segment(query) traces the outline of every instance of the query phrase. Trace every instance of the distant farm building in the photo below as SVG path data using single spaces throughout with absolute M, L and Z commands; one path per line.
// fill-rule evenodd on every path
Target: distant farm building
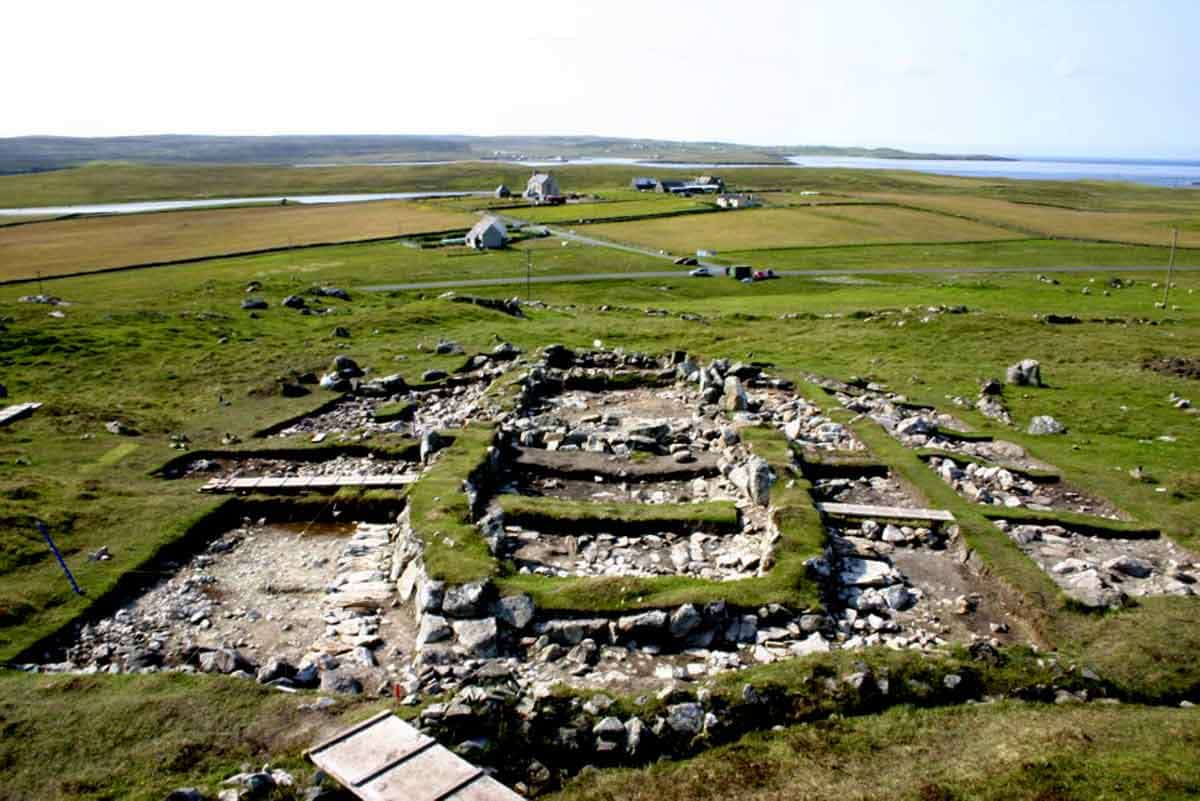
M 505 184 L 501 184 L 494 190 L 494 196 L 498 199 L 505 199 L 511 197 L 511 191 Z
M 465 237 L 465 241 L 468 246 L 478 250 L 503 248 L 508 240 L 507 230 L 502 222 L 497 217 L 485 217 L 475 224 Z
M 717 196 L 717 205 L 722 208 L 727 209 L 747 208 L 754 207 L 761 205 L 760 201 L 752 195 L 736 193 L 728 193 Z
M 687 195 L 707 193 L 717 193 L 723 191 L 724 185 L 719 178 L 711 176 L 702 176 L 691 181 L 679 180 L 656 180 L 654 190 L 661 193 L 668 193 L 682 195 Z
M 638 191 L 654 191 L 657 187 L 657 180 L 651 177 L 636 177 L 632 179 L 631 184 L 632 188 Z
M 548 173 L 536 173 L 529 180 L 524 194 L 525 198 L 537 204 L 548 204 L 561 203 L 563 198 L 556 179 Z

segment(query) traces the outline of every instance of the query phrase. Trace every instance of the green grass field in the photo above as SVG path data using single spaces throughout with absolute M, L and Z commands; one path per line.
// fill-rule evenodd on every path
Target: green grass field
M 1052 205 L 1023 203 L 979 197 L 883 194 L 872 197 L 912 207 L 939 211 L 1036 235 L 1149 244 L 1169 243 L 1172 227 L 1179 228 L 1179 245 L 1183 247 L 1200 247 L 1200 204 L 1182 204 L 1178 207 L 1157 212 L 1133 209 L 1101 210 L 1068 208 Z
M 1198 711 L 1097 706 L 1062 708 L 1007 703 L 926 711 L 901 708 L 880 715 L 789 727 L 782 731 L 754 735 L 683 763 L 660 763 L 644 769 L 588 773 L 554 796 L 555 801 L 598 801 L 619 798 L 640 801 L 668 798 L 683 801 L 738 801 L 854 799 L 858 801 L 1091 801 L 1142 798 L 1189 800 L 1200 793 L 1200 773 L 1193 755 L 1200 745 Z
M 570 223 L 619 217 L 631 217 L 664 214 L 682 211 L 710 209 L 712 205 L 701 200 L 664 195 L 646 194 L 642 198 L 595 203 L 571 203 L 560 206 L 531 206 L 527 208 L 507 210 L 503 212 L 520 219 L 538 223 Z
M 750 263 L 756 267 L 793 270 L 810 269 L 849 269 L 862 270 L 1026 267 L 1030 268 L 1071 266 L 1080 267 L 1162 266 L 1162 276 L 1145 276 L 1150 281 L 1164 278 L 1170 254 L 1168 247 L 1136 246 L 1111 243 L 1097 243 L 1042 239 L 1020 239 L 985 243 L 846 246 L 806 248 L 771 248 L 720 253 L 719 260 L 731 263 Z M 1176 251 L 1175 264 L 1193 266 L 1200 265 L 1200 249 L 1181 250 Z
M 666 250 L 672 253 L 686 253 L 702 248 L 720 251 L 765 248 L 807 247 L 844 244 L 923 243 L 1000 240 L 1022 238 L 1022 234 L 996 227 L 944 215 L 876 205 L 843 205 L 799 208 L 737 210 L 708 215 L 687 216 L 618 223 L 590 225 L 583 233 L 605 239 Z
M 278 377 L 321 368 L 342 352 L 377 374 L 456 368 L 463 356 L 437 356 L 428 346 L 441 338 L 455 339 L 469 352 L 490 350 L 499 336 L 530 351 L 549 342 L 656 352 L 679 348 L 699 357 L 772 362 L 780 375 L 867 376 L 919 401 L 950 409 L 948 396 L 974 396 L 981 381 L 1023 357 L 1040 359 L 1048 387 L 1006 394 L 1019 427 L 1035 415 L 1051 414 L 1070 427 L 1065 437 L 1036 438 L 987 420 L 972 410 L 953 410 L 979 431 L 1013 440 L 1060 469 L 1066 479 L 1106 498 L 1184 546 L 1200 550 L 1200 418 L 1172 407 L 1171 392 L 1200 401 L 1197 382 L 1145 370 L 1147 358 L 1200 354 L 1200 272 L 1178 272 L 1170 311 L 1158 310 L 1160 274 L 1120 273 L 1120 265 L 1166 264 L 1166 248 L 1037 239 L 965 243 L 770 247 L 770 232 L 754 238 L 737 229 L 757 215 L 837 214 L 823 225 L 903 229 L 887 207 L 836 207 L 696 215 L 635 224 L 707 221 L 733 227 L 723 235 L 750 243 L 721 254 L 775 267 L 915 268 L 1097 265 L 1089 274 L 1057 274 L 1058 286 L 1025 274 L 888 274 L 795 278 L 753 284 L 687 278 L 533 285 L 533 297 L 551 304 L 520 318 L 438 298 L 439 291 L 369 293 L 368 284 L 523 275 L 528 250 L 537 275 L 662 270 L 662 259 L 544 239 L 497 253 L 413 249 L 394 242 L 326 247 L 44 282 L 45 290 L 70 302 L 55 319 L 47 306 L 16 302 L 30 286 L 0 287 L 0 377 L 14 402 L 43 401 L 33 417 L 0 429 L 0 660 L 8 660 L 67 623 L 223 502 L 196 493 L 196 480 L 165 481 L 150 474 L 172 457 L 171 434 L 187 434 L 194 449 L 218 449 L 225 433 L 242 437 L 324 403 L 328 392 L 292 399 L 278 394 Z M 582 776 L 560 798 L 1024 798 L 1051 799 L 1195 796 L 1195 711 L 1136 706 L 1026 706 L 1010 703 L 939 710 L 908 709 L 756 735 L 686 762 Z M 300 754 L 320 733 L 380 708 L 367 702 L 340 707 L 336 717 L 301 718 L 296 699 L 209 677 L 53 677 L 0 673 L 0 763 L 7 771 L 0 798 L 160 798 L 174 785 L 215 781 L 244 762 L 274 761 L 303 771 Z M 969 542 L 996 573 L 1038 602 L 1046 637 L 1067 661 L 1093 667 L 1128 698 L 1158 703 L 1200 696 L 1200 636 L 1196 598 L 1148 599 L 1123 612 L 1085 616 L 1065 607 L 1043 573 L 895 442 L 866 427 L 862 435 L 876 455 L 895 463 L 931 500 L 961 513 Z M 628 587 L 550 584 L 514 576 L 512 583 L 551 605 L 580 609 L 608 600 L 636 604 L 712 591 L 670 579 L 626 600 Z M 459 473 L 487 443 L 465 436 L 414 500 L 440 528 L 463 520 Z M 1030 185 L 1022 196 L 1148 208 L 1176 197 L 1158 190 Z M 354 299 L 328 301 L 332 314 L 304 316 L 278 303 L 317 284 L 343 286 Z M 809 521 L 792 515 L 781 522 L 791 569 L 820 548 Z M 88 597 L 74 597 L 31 523 L 46 520 Z M 777 566 L 764 583 L 729 592 L 792 591 L 797 604 L 818 600 Z M 492 569 L 486 552 L 462 560 L 444 536 L 447 570 Z M 988 184 L 930 179 L 928 193 L 989 192 Z M 238 307 L 252 279 L 272 306 L 253 317 Z M 889 173 L 844 179 L 910 187 L 926 179 Z M 1079 325 L 1049 326 L 1033 318 L 1036 313 L 1077 314 Z M 744 170 L 763 186 L 803 171 Z M 129 439 L 106 433 L 104 423 L 116 417 L 141 432 Z M 979 225 L 938 214 L 903 213 L 953 227 Z M 507 299 L 524 286 L 470 289 L 471 293 Z M 107 545 L 113 560 L 91 563 L 86 554 Z M 941 304 L 968 306 L 968 314 L 929 313 Z M 783 681 L 786 665 L 753 675 Z M 1196 250 L 1182 250 L 1178 263 L 1198 265 Z M 332 336 L 335 325 L 350 329 L 349 340 Z M 155 180 L 180 181 L 174 167 Z M 1129 477 L 1139 465 L 1153 482 Z M 1116 276 L 1134 285 L 1108 288 Z
M 1180 274 L 1176 298 L 1185 306 L 1174 325 L 1155 327 L 1096 324 L 1051 328 L 1032 320 L 1032 312 L 1076 313 L 1086 318 L 1151 318 L 1158 294 L 1141 275 L 1132 289 L 1082 296 L 1091 276 L 1064 275 L 1060 287 L 1039 283 L 1031 275 L 879 277 L 867 285 L 790 279 L 747 287 L 732 282 L 692 280 L 538 286 L 536 297 L 557 303 L 660 308 L 703 315 L 709 325 L 630 312 L 544 311 L 523 322 L 489 311 L 401 293 L 395 297 L 357 293 L 331 317 L 306 317 L 276 306 L 254 319 L 237 309 L 246 280 L 264 280 L 263 295 L 273 300 L 317 282 L 356 286 L 360 283 L 439 273 L 427 252 L 392 246 L 392 264 L 367 265 L 388 252 L 377 245 L 306 251 L 307 268 L 278 255 L 58 281 L 50 289 L 72 303 L 62 320 L 47 318 L 44 306 L 11 303 L 22 287 L 0 291 L 10 319 L 1 354 L 12 400 L 41 400 L 48 405 L 30 420 L 0 431 L 0 490 L 8 500 L 0 606 L 11 624 L 0 631 L 6 652 L 77 611 L 27 522 L 34 514 L 54 522 L 72 559 L 107 543 L 117 556 L 112 562 L 78 564 L 83 580 L 106 580 L 143 554 L 148 535 L 169 536 L 167 521 L 185 521 L 211 504 L 182 488 L 157 484 L 143 476 L 172 453 L 166 446 L 169 433 L 186 432 L 198 446 L 213 446 L 226 431 L 244 435 L 317 402 L 320 398 L 291 400 L 268 394 L 275 378 L 287 372 L 320 369 L 335 353 L 349 351 L 369 366 L 391 371 L 394 354 L 407 355 L 406 373 L 458 362 L 415 349 L 441 336 L 457 338 L 469 349 L 487 349 L 493 332 L 529 348 L 548 341 L 587 342 L 599 336 L 609 345 L 657 351 L 664 341 L 707 356 L 766 359 L 791 370 L 811 369 L 836 375 L 871 374 L 938 404 L 949 394 L 971 394 L 979 378 L 1025 356 L 1040 358 L 1055 389 L 1010 401 L 1020 421 L 1040 412 L 1054 414 L 1073 428 L 1071 438 L 1031 443 L 1045 458 L 1134 513 L 1190 542 L 1199 502 L 1188 494 L 1160 494 L 1122 472 L 1139 463 L 1166 485 L 1194 471 L 1190 456 L 1200 444 L 1194 419 L 1170 407 L 1165 397 L 1192 391 L 1187 382 L 1146 372 L 1138 365 L 1149 356 L 1194 353 L 1198 335 L 1189 290 L 1200 288 L 1194 273 Z M 847 314 L 864 309 L 922 308 L 933 303 L 964 304 L 980 313 L 912 322 L 900 337 L 892 323 L 848 319 L 778 320 L 784 313 Z M 143 432 L 138 449 L 109 465 L 104 459 L 122 441 L 103 432 L 102 423 L 119 416 Z M 608 251 L 571 247 L 554 251 L 585 271 L 607 266 Z M 352 330 L 349 343 L 330 337 L 335 324 Z M 479 292 L 505 298 L 515 290 L 498 286 Z M 720 322 L 750 313 L 755 322 Z

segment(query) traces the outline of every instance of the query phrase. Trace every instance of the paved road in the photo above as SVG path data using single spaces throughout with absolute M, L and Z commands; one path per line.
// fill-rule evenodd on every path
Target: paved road
M 894 267 L 876 268 L 842 268 L 776 271 L 779 276 L 798 277 L 955 274 L 1054 273 L 1166 273 L 1165 266 L 1129 266 L 1000 267 L 952 267 L 930 268 Z M 386 284 L 356 287 L 360 290 L 373 292 L 478 287 L 511 285 L 517 286 L 526 284 L 526 276 L 503 277 Z M 676 278 L 687 278 L 687 267 L 668 271 L 655 271 L 546 275 L 531 277 L 530 283 L 538 284 Z M 1175 272 L 1189 272 L 1200 271 L 1200 266 L 1175 266 Z

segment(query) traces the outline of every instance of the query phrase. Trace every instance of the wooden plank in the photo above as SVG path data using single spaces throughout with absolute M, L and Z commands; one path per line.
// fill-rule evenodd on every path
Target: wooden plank
M 419 476 L 407 473 L 375 476 L 267 476 L 225 479 L 214 478 L 201 487 L 202 492 L 233 492 L 241 490 L 269 491 L 274 490 L 310 490 L 349 487 L 395 487 L 413 484 Z
M 484 776 L 445 797 L 444 801 L 522 801 L 522 797 L 499 782 L 488 776 Z
M 876 518 L 907 520 L 925 520 L 943 522 L 953 522 L 955 518 L 951 512 L 943 510 L 838 503 L 820 502 L 817 505 L 818 510 L 827 514 L 851 517 Z
M 324 741 L 305 752 L 308 758 L 362 801 L 520 801 L 521 797 L 390 712 L 383 712 Z
M 439 801 L 482 775 L 482 771 L 443 748 L 439 747 L 421 751 L 408 760 L 383 772 L 368 783 L 350 789 L 366 801 Z
M 337 478 L 329 476 L 320 476 L 314 478 L 309 485 L 310 489 L 335 487 L 338 486 Z
M 27 402 L 8 406 L 0 409 L 0 425 L 6 425 L 28 416 L 41 407 L 43 403 L 37 402 Z

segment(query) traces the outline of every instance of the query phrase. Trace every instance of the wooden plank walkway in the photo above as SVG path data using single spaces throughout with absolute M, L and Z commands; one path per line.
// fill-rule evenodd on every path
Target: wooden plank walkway
M 385 711 L 318 744 L 306 752 L 308 759 L 363 801 L 521 801 L 522 797 L 485 774 L 482 770 L 461 758 L 392 713 Z
M 874 518 L 904 520 L 924 520 L 942 522 L 953 522 L 955 518 L 951 512 L 943 510 L 838 503 L 818 502 L 817 509 L 823 513 L 851 517 Z
M 6 425 L 28 416 L 41 407 L 43 403 L 37 402 L 29 402 L 27 403 L 17 404 L 4 407 L 0 410 L 0 426 Z
M 387 488 L 402 487 L 413 483 L 418 479 L 418 474 L 407 473 L 401 474 L 366 476 L 324 476 L 290 477 L 266 476 L 228 479 L 220 478 L 212 479 L 200 488 L 200 492 L 217 493 L 227 493 L 244 491 L 267 492 L 283 492 L 336 490 L 344 487 Z

